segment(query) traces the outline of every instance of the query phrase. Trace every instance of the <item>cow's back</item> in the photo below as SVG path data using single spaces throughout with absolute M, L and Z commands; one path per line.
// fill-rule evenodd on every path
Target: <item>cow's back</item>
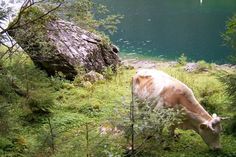
M 187 97 L 190 99 L 194 99 L 192 91 L 184 84 L 178 80 L 165 73 L 164 72 L 153 69 L 141 69 L 143 70 L 139 70 L 133 78 L 133 80 L 134 96 L 138 99 L 142 101 L 151 102 L 149 101 L 154 102 L 158 104 L 159 106 L 163 105 L 160 103 L 163 103 L 168 106 L 170 107 L 174 105 L 176 105 L 181 97 Z
M 193 93 L 191 89 L 189 88 L 183 83 L 176 79 L 161 71 L 160 71 L 153 69 L 143 69 L 139 71 L 138 71 L 134 77 L 133 78 L 133 83 L 134 95 L 136 99 L 136 100 L 146 103 L 151 103 L 154 108 L 164 107 L 162 106 L 174 108 L 184 107 L 189 112 L 201 114 L 209 116 L 203 108 L 195 98 Z

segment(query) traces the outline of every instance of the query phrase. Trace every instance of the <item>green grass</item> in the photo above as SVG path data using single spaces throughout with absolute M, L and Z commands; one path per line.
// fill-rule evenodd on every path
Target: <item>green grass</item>
M 114 75 L 111 80 L 101 81 L 87 87 L 77 86 L 76 82 L 71 82 L 57 78 L 48 78 L 45 73 L 34 67 L 32 62 L 28 61 L 16 66 L 20 69 L 15 69 L 16 65 L 11 63 L 7 63 L 6 67 L 14 77 L 19 86 L 25 89 L 27 79 L 30 85 L 30 91 L 36 93 L 40 96 L 40 92 L 50 96 L 54 104 L 51 109 L 50 119 L 53 130 L 53 142 L 55 146 L 55 152 L 52 152 L 50 140 L 50 130 L 47 118 L 43 117 L 34 122 L 28 122 L 25 118 L 25 114 L 30 111 L 25 105 L 26 99 L 18 96 L 10 95 L 16 99 L 8 109 L 8 114 L 4 117 L 7 119 L 9 131 L 0 134 L 0 156 L 45 156 L 45 154 L 58 157 L 65 156 L 86 156 L 85 124 L 89 124 L 89 138 L 91 138 L 89 146 L 89 152 L 95 154 L 95 156 L 109 156 L 109 153 L 120 154 L 125 151 L 127 144 L 123 135 L 117 136 L 101 136 L 94 138 L 98 133 L 98 129 L 101 124 L 106 123 L 110 120 L 119 119 L 119 115 L 115 112 L 115 109 L 124 110 L 122 103 L 130 104 L 131 96 L 130 84 L 131 78 L 135 73 L 135 70 L 120 70 L 118 74 Z M 182 81 L 192 88 L 197 98 L 201 103 L 211 114 L 215 112 L 221 115 L 233 115 L 229 108 L 228 96 L 225 92 L 225 85 L 219 81 L 219 71 L 212 70 L 207 72 L 191 73 L 185 72 L 181 66 L 168 68 L 160 68 L 164 71 Z M 228 156 L 236 156 L 236 138 L 223 132 L 221 138 L 222 140 L 223 150 L 219 152 L 214 152 L 210 151 L 199 135 L 191 131 L 177 130 L 182 135 L 178 141 L 172 141 L 167 144 L 171 147 L 165 150 L 163 146 L 164 144 L 154 140 L 148 141 L 143 152 L 143 156 L 192 157 L 197 156 L 203 157 Z M 25 72 L 30 76 L 22 75 L 22 72 Z M 101 144 L 95 145 L 100 142 L 101 140 Z M 38 98 L 43 100 L 43 97 Z

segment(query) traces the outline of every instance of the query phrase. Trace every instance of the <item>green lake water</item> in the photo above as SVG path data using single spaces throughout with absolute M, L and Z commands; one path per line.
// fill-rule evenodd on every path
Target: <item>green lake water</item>
M 236 13 L 236 0 L 95 0 L 108 6 L 112 13 L 118 13 L 124 15 L 122 23 L 118 25 L 118 32 L 111 36 L 113 42 L 120 47 L 121 51 L 127 55 L 142 55 L 146 57 L 160 57 L 168 59 L 176 59 L 183 53 L 192 60 L 199 60 L 203 59 L 210 62 L 222 63 L 227 61 L 227 58 L 233 51 L 223 45 L 223 41 L 220 34 L 225 31 L 225 23 L 229 17 Z

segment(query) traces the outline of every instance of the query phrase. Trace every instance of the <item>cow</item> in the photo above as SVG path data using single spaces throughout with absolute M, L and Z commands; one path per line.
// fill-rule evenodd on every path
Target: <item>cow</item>
M 196 99 L 191 89 L 186 85 L 180 81 L 161 71 L 153 69 L 140 69 L 132 79 L 132 83 L 133 93 L 134 98 L 138 100 L 138 102 L 149 102 L 155 111 L 160 108 L 179 108 L 183 109 L 184 115 L 183 121 L 178 125 L 173 127 L 170 131 L 174 134 L 175 128 L 188 129 L 194 130 L 196 132 L 200 135 L 205 143 L 213 150 L 217 150 L 221 148 L 220 141 L 220 133 L 222 129 L 220 122 L 221 118 L 214 114 L 211 116 L 200 104 Z M 143 106 L 139 106 L 140 109 Z

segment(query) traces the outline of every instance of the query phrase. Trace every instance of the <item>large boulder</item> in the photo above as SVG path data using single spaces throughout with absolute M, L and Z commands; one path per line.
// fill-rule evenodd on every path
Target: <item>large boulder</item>
M 49 75 L 53 75 L 58 72 L 62 72 L 66 77 L 68 79 L 73 79 L 77 73 L 77 69 L 84 68 L 84 70 L 88 72 L 92 70 L 97 72 L 101 72 L 104 68 L 109 66 L 116 67 L 116 65 L 120 63 L 120 60 L 117 54 L 119 51 L 117 47 L 113 45 L 109 42 L 104 42 L 101 37 L 93 33 L 83 29 L 74 24 L 70 22 L 64 21 L 54 17 L 36 21 L 37 22 L 27 24 L 22 27 L 9 31 L 9 33 L 16 41 L 21 47 L 31 58 L 35 64 L 46 71 Z M 22 21 L 26 18 L 30 17 L 31 13 L 29 10 L 26 14 L 26 16 L 22 15 Z M 42 13 L 37 8 L 32 11 Z

